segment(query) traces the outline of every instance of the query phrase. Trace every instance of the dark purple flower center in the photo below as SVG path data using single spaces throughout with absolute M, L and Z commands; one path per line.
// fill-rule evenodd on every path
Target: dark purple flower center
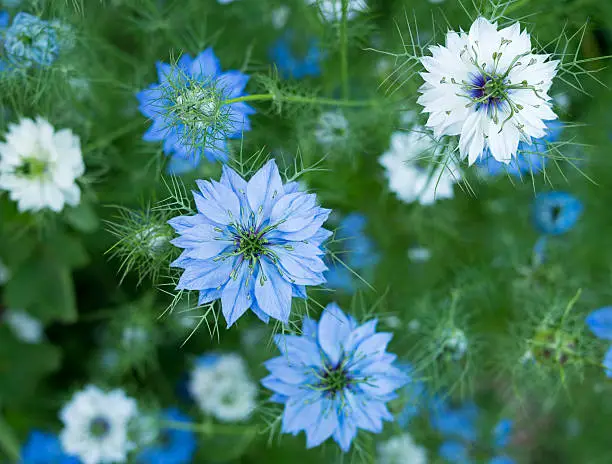
M 92 436 L 96 438 L 103 438 L 109 433 L 110 429 L 110 424 L 108 420 L 102 417 L 96 417 L 90 422 L 89 431 Z
M 503 76 L 491 75 L 480 73 L 471 75 L 471 81 L 468 85 L 468 95 L 476 105 L 476 109 L 483 107 L 487 109 L 500 107 L 508 98 L 508 86 Z

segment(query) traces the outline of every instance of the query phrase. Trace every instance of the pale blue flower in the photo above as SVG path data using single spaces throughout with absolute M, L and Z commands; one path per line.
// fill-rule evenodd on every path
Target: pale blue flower
M 250 308 L 263 321 L 268 322 L 270 317 L 288 323 L 293 296 L 306 298 L 306 286 L 325 283 L 322 243 L 332 234 L 322 227 L 331 211 L 317 206 L 316 195 L 299 192 L 297 182 L 283 184 L 276 164 L 272 159 L 247 181 L 225 165 L 221 181 L 196 181 L 201 192 L 193 192 L 198 211 L 197 215 L 176 217 L 168 222 L 180 236 L 172 241 L 175 246 L 186 249 L 171 266 L 185 269 L 177 286 L 179 290 L 196 290 L 200 292 L 199 305 L 221 299 L 222 311 L 229 327 Z
M 174 160 L 168 168 L 171 173 L 179 174 L 197 166 L 203 156 L 212 161 L 228 159 L 228 150 L 227 139 L 241 138 L 243 133 L 251 129 L 249 116 L 256 111 L 244 102 L 224 103 L 224 101 L 244 96 L 244 90 L 249 80 L 249 76 L 238 71 L 222 71 L 219 61 L 212 49 L 208 48 L 194 58 L 187 54 L 182 55 L 175 67 L 162 62 L 157 62 L 157 71 L 159 82 L 136 94 L 141 113 L 152 120 L 152 125 L 142 138 L 148 142 L 163 142 L 163 152 Z
M 15 67 L 24 69 L 36 66 L 46 67 L 52 64 L 58 57 L 60 48 L 55 29 L 46 21 L 27 13 L 20 12 L 15 17 L 10 27 L 6 30 L 4 40 L 4 47 L 6 56 L 9 62 Z
M 306 432 L 307 448 L 316 447 L 331 437 L 335 440 L 343 451 L 348 452 L 359 428 L 376 434 L 382 431 L 384 421 L 392 421 L 393 417 L 385 404 L 398 396 L 396 392 L 408 382 L 408 376 L 393 364 L 397 356 L 386 352 L 392 333 L 376 333 L 377 320 L 371 320 L 361 326 L 350 315 L 346 315 L 334 302 L 326 307 L 318 323 L 308 317 L 303 320 L 302 335 L 277 335 L 274 340 L 282 355 L 264 363 L 271 374 L 262 380 L 262 384 L 274 393 L 271 400 L 285 405 L 282 420 L 282 432 L 296 435 L 301 431 Z

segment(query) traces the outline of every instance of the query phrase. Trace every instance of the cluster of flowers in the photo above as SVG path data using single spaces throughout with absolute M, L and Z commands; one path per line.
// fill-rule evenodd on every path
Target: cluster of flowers
M 389 180 L 390 189 L 403 201 L 429 205 L 438 197 L 452 197 L 454 184 L 461 179 L 460 160 L 467 157 L 469 165 L 479 163 L 495 174 L 501 163 L 516 175 L 543 169 L 546 146 L 558 136 L 549 90 L 559 64 L 545 55 L 532 53 L 530 36 L 516 24 L 503 29 L 483 18 L 478 18 L 468 32 L 448 32 L 445 46 L 431 47 L 432 56 L 422 57 L 424 84 L 418 101 L 429 115 L 425 126 L 413 126 L 411 132 L 392 134 L 390 149 L 379 158 Z M 322 285 L 336 273 L 337 287 L 352 287 L 325 258 L 325 243 L 332 233 L 323 227 L 331 211 L 318 205 L 316 195 L 301 191 L 297 182 L 284 183 L 275 161 L 269 161 L 248 179 L 224 164 L 221 180 L 198 180 L 194 198 L 197 214 L 172 218 L 169 223 L 179 236 L 170 243 L 184 251 L 170 266 L 183 270 L 176 290 L 199 292 L 199 306 L 218 301 L 229 329 L 250 309 L 265 324 L 272 319 L 288 325 L 291 319 L 293 298 L 307 299 L 307 287 Z M 305 316 L 298 332 L 274 337 L 281 355 L 264 363 L 270 374 L 260 381 L 272 394 L 270 400 L 283 406 L 282 432 L 295 435 L 304 430 L 309 449 L 332 438 L 344 452 L 349 451 L 359 429 L 380 434 L 384 422 L 395 420 L 386 406 L 411 379 L 395 362 L 397 356 L 386 351 L 393 334 L 377 331 L 377 319 L 360 322 L 332 302 L 324 309 L 318 322 Z M 224 71 L 210 47 L 194 58 L 185 53 L 175 66 L 157 62 L 158 82 L 137 94 L 141 114 L 153 121 L 143 140 L 162 143 L 171 174 L 180 174 L 197 166 L 204 157 L 211 161 L 228 161 L 230 154 L 229 140 L 241 138 L 251 129 L 250 116 L 255 112 L 245 91 L 250 76 L 238 71 Z M 175 408 L 167 411 L 146 445 L 130 436 L 138 433 L 138 408 L 135 400 L 118 390 L 106 393 L 93 385 L 76 394 L 59 415 L 65 427 L 58 439 L 44 433 L 33 433 L 23 452 L 24 457 L 43 451 L 93 464 L 108 461 L 124 462 L 135 449 L 143 462 L 187 462 L 195 451 L 195 441 L 189 427 L 176 426 L 190 421 Z M 80 202 L 79 179 L 85 171 L 79 138 L 66 128 L 57 132 L 45 118 L 23 119 L 10 127 L 0 148 L 0 189 L 8 191 L 21 211 L 60 210 Z M 236 355 L 210 354 L 199 358 L 187 387 L 190 395 L 204 413 L 222 422 L 246 421 L 257 407 L 257 386 L 250 380 L 244 361 Z M 4 34 L 4 46 L 8 60 L 24 68 L 50 65 L 60 53 L 56 26 L 21 12 Z M 557 235 L 571 228 L 582 208 L 574 197 L 554 193 L 536 199 L 536 222 L 546 235 Z M 476 441 L 471 408 L 455 417 L 447 405 L 437 407 L 446 422 L 434 421 L 441 432 L 461 437 L 447 440 L 439 453 L 451 462 L 468 462 L 469 443 Z M 358 216 L 348 216 L 344 225 L 357 236 L 352 245 L 359 251 L 349 264 L 365 269 L 376 265 L 376 253 L 364 233 L 364 220 Z M 330 147 L 348 134 L 349 122 L 340 111 L 322 113 L 315 135 L 321 145 Z M 294 78 L 318 73 L 318 66 L 309 61 L 308 67 L 287 58 L 287 50 L 277 47 L 275 52 Z M 609 310 L 599 310 L 589 320 L 591 329 L 602 338 L 610 339 Z M 413 448 L 411 438 L 402 436 L 381 446 L 381 455 L 393 455 L 400 448 Z M 495 435 L 495 449 L 503 449 L 508 442 L 509 424 L 501 422 Z M 317 3 L 327 20 L 343 15 L 337 2 Z M 364 1 L 349 1 L 348 18 L 365 9 Z M 417 161 L 425 155 L 438 163 L 425 168 Z M 490 463 L 512 462 L 502 455 Z M 15 326 L 27 327 L 23 317 Z M 308 57 L 317 64 L 317 52 Z M 459 157 L 448 156 L 448 148 Z

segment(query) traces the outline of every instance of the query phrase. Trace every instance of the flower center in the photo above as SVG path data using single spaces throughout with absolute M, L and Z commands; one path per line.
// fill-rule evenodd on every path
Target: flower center
M 245 260 L 252 262 L 256 261 L 260 256 L 268 252 L 266 246 L 269 242 L 264 238 L 265 233 L 256 231 L 251 229 L 246 230 L 244 229 L 239 229 L 235 236 L 236 254 L 241 254 Z
M 219 117 L 219 100 L 218 96 L 212 89 L 196 88 L 189 88 L 176 97 L 174 111 L 182 123 L 191 128 L 199 129 L 207 127 L 214 124 Z
M 332 395 L 334 395 L 346 389 L 351 383 L 351 379 L 347 372 L 342 364 L 341 364 L 336 367 L 332 368 L 327 367 L 321 376 L 320 388 Z
M 109 433 L 110 429 L 110 424 L 106 418 L 100 417 L 95 417 L 90 423 L 89 431 L 92 436 L 96 438 L 100 439 L 104 437 Z
M 23 160 L 21 165 L 16 168 L 15 173 L 20 176 L 24 177 L 33 178 L 41 177 L 47 172 L 48 166 L 47 162 L 36 158 L 28 157 Z
M 483 74 L 481 73 L 473 76 L 470 84 L 468 84 L 468 92 L 469 96 L 478 109 L 483 106 L 487 109 L 493 107 L 498 108 L 503 102 L 508 100 L 508 86 L 503 76 Z

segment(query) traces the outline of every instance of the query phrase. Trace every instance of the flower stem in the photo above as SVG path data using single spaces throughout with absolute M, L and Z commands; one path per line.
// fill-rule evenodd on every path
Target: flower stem
M 347 30 L 348 14 L 348 6 L 349 0 L 342 0 L 342 11 L 340 27 L 340 59 L 341 71 L 342 93 L 343 100 L 347 100 L 349 96 L 348 67 L 348 50 L 347 52 L 348 44 Z
M 19 461 L 20 457 L 20 448 L 19 443 L 12 430 L 0 415 L 0 448 L 2 448 L 10 459 L 15 461 Z
M 216 434 L 225 435 L 254 435 L 256 431 L 256 428 L 252 426 L 246 426 L 222 424 L 215 424 L 211 422 L 201 423 L 196 423 L 176 421 L 164 421 L 163 424 L 167 428 L 179 430 L 187 430 L 206 435 L 212 435 Z
M 296 95 L 280 96 L 272 94 L 253 94 L 234 98 L 223 101 L 224 105 L 241 102 L 264 101 L 278 100 L 293 103 L 303 103 L 316 105 L 329 106 L 362 107 L 367 107 L 374 106 L 379 103 L 375 100 L 338 100 L 330 98 L 308 97 L 300 96 Z

